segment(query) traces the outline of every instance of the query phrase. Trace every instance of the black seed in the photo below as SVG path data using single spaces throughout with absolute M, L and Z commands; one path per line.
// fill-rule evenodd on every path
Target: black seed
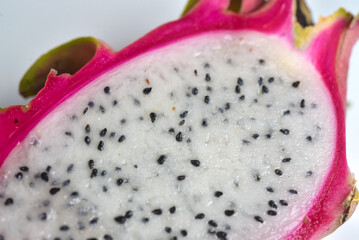
M 300 107 L 303 108 L 305 108 L 305 100 L 303 98 L 300 103 Z
M 88 146 L 91 142 L 91 141 L 89 137 L 90 136 L 86 136 L 84 139 L 85 142 Z
M 90 177 L 93 178 L 97 176 L 98 175 L 98 171 L 95 167 L 95 169 L 92 169 L 92 171 Z
M 124 182 L 125 181 L 121 178 L 119 178 L 118 180 L 117 178 L 116 184 L 119 186 L 121 186 Z
M 201 124 L 203 127 L 207 127 L 208 125 L 208 123 L 206 119 L 203 119 Z
M 195 68 L 194 73 L 196 77 L 198 74 L 197 70 Z
M 85 132 L 88 133 L 89 133 L 91 129 L 89 124 L 87 124 L 85 128 Z
M 311 142 L 312 141 L 312 137 L 311 136 L 307 136 L 306 139 L 307 141 Z
M 208 104 L 210 101 L 210 100 L 209 96 L 205 96 L 204 99 L 204 103 Z
M 274 191 L 275 190 L 271 187 L 267 187 L 266 189 L 268 192 L 273 193 Z
M 170 213 L 173 214 L 175 213 L 176 209 L 175 205 L 174 207 L 173 205 L 169 210 Z
M 264 222 L 262 217 L 258 216 L 254 216 L 254 219 L 258 222 L 263 223 Z
M 172 128 L 171 128 L 167 131 L 172 134 L 173 133 L 176 131 Z
M 68 186 L 71 182 L 70 179 L 68 179 L 64 181 L 62 185 L 64 186 L 62 187 L 64 187 Z
M 79 193 L 75 191 L 76 192 L 73 192 L 69 195 L 72 197 L 78 197 L 79 195 Z
M 15 117 L 14 122 L 15 124 L 19 123 L 18 119 L 16 118 Z M 0 236 L 1 236 L 1 235 L 0 234 Z M 1 240 L 1 239 L 0 238 L 0 240 Z
M 160 209 L 155 209 L 151 212 L 156 215 L 161 215 L 162 214 L 162 210 Z
M 290 114 L 290 110 L 287 110 L 283 112 L 283 115 L 289 115 Z
M 173 230 L 169 227 L 165 227 L 165 231 L 168 233 L 171 233 L 172 231 Z
M 184 118 L 188 115 L 188 111 L 184 111 L 184 112 L 179 115 L 181 116 L 179 117 Z
M 95 164 L 94 162 L 95 161 L 91 159 L 88 161 L 88 165 L 90 169 L 93 169 Z
M 118 101 L 117 100 L 113 100 L 112 104 L 114 105 L 112 106 L 116 106 L 118 103 Z
M 225 210 L 224 213 L 226 216 L 231 216 L 236 212 L 233 210 Z
M 283 206 L 288 206 L 288 202 L 284 200 L 280 200 L 279 203 Z
M 61 225 L 63 226 L 60 226 L 59 230 L 62 231 L 68 231 L 69 229 L 70 228 L 66 225 Z
M 198 167 L 200 166 L 200 161 L 198 160 L 192 160 L 190 161 L 193 166 Z
M 183 138 L 182 134 L 180 131 L 176 136 L 176 141 L 178 142 L 182 142 Z
M 274 82 L 274 78 L 272 77 L 271 76 L 268 80 L 269 84 L 270 83 Z
M 107 234 L 105 235 L 104 236 L 104 240 L 113 240 L 112 236 L 111 236 Z
M 226 103 L 225 106 L 225 110 L 229 110 L 230 108 L 230 103 Z
M 209 63 L 205 63 L 204 66 L 204 68 L 210 68 L 210 64 Z
M 104 137 L 106 135 L 107 131 L 107 129 L 105 128 L 101 130 L 99 134 L 101 136 L 99 137 Z
M 196 215 L 195 218 L 196 219 L 204 219 L 205 215 L 206 214 L 200 213 Z
M 104 142 L 102 141 L 100 141 L 98 145 L 97 149 L 100 151 L 104 150 Z
M 284 163 L 292 161 L 291 160 L 291 158 L 286 158 L 282 159 L 283 164 Z
M 85 240 L 99 240 L 96 238 L 88 238 Z M 70 239 L 72 239 L 71 237 Z
M 49 191 L 49 192 L 51 195 L 55 195 L 57 193 L 62 189 L 55 187 L 53 189 L 52 187 Z
M 14 176 L 18 179 L 22 179 L 23 178 L 23 174 L 20 172 L 19 172 Z
M 105 108 L 104 107 L 100 105 L 99 108 L 99 109 L 101 113 L 105 113 Z
M 185 120 L 181 120 L 179 123 L 180 127 L 181 126 L 185 123 Z
M 259 136 L 259 134 L 253 134 L 252 137 L 253 139 L 257 139 Z
M 92 108 L 94 107 L 94 104 L 91 100 L 88 104 L 89 107 Z
M 267 134 L 264 136 L 268 139 L 272 138 L 271 137 L 271 134 Z
M 261 76 L 258 81 L 258 85 L 261 86 L 263 83 L 263 78 Z
M 119 143 L 123 142 L 126 138 L 124 135 L 121 135 L 118 140 Z
M 67 171 L 68 173 L 72 172 L 74 165 L 75 164 L 71 164 L 67 167 Z
M 149 220 L 149 218 L 142 218 L 142 222 L 145 223 L 147 223 Z
M 292 83 L 292 87 L 297 88 L 299 86 L 300 82 L 301 81 L 296 81 Z
M 280 132 L 285 135 L 289 135 L 290 131 L 287 129 L 280 129 Z
M 153 112 L 151 112 L 149 116 L 150 116 L 151 122 L 154 123 L 157 118 L 157 114 Z
M 238 95 L 241 91 L 240 85 L 236 85 L 235 90 L 235 91 Z
M 292 189 L 291 190 L 290 188 L 289 193 L 294 194 L 298 194 L 298 192 L 296 190 Z
M 181 235 L 184 237 L 186 237 L 188 233 L 187 232 L 187 231 L 183 229 L 183 230 L 180 231 Z
M 272 210 L 268 210 L 267 213 L 268 215 L 272 216 L 276 216 L 277 214 L 277 212 Z
M 143 93 L 146 95 L 150 93 L 152 90 L 152 89 L 150 86 L 149 88 L 145 88 L 143 89 Z
M 13 204 L 14 202 L 15 201 L 11 198 L 7 198 L 4 203 L 5 206 L 8 206 Z
M 247 140 L 242 140 L 242 143 L 245 145 L 250 145 L 250 142 Z
M 254 175 L 254 180 L 259 182 L 261 180 L 260 176 L 258 172 L 255 172 Z
M 218 231 L 216 234 L 217 238 L 222 239 L 226 239 L 227 233 L 226 233 L 222 231 Z
M 101 172 L 101 176 L 106 176 L 107 172 L 108 171 L 104 170 Z
M 91 219 L 89 222 L 90 225 L 95 225 L 98 221 L 98 217 L 94 217 L 96 218 Z
M 179 175 L 177 178 L 178 181 L 182 181 L 187 177 L 184 175 Z
M 277 209 L 277 206 L 273 200 L 270 200 L 268 203 L 268 205 L 272 208 Z
M 280 176 L 284 174 L 283 173 L 280 169 L 275 169 L 275 171 L 274 171 L 276 175 Z
M 222 196 L 223 194 L 224 193 L 220 191 L 216 191 L 214 194 L 214 196 L 218 198 Z
M 197 88 L 193 88 L 192 90 L 192 94 L 195 95 L 199 94 L 198 93 L 198 89 Z
M 47 166 L 46 171 L 47 172 L 49 173 L 51 169 L 51 166 Z
M 104 93 L 106 94 L 110 94 L 110 87 L 106 86 L 104 89 Z
M 116 133 L 115 132 L 111 132 L 109 137 L 111 138 L 115 137 Z
M 237 84 L 239 85 L 243 85 L 243 80 L 239 77 L 237 80 Z
M 311 171 L 307 171 L 305 176 L 308 177 L 312 176 L 313 172 Z
M 45 221 L 47 218 L 47 213 L 43 212 L 45 213 L 41 213 L 39 216 L 39 218 L 41 221 Z
M 20 170 L 24 172 L 28 172 L 29 170 L 29 168 L 27 166 L 23 166 L 19 168 Z
M 245 96 L 243 95 L 238 98 L 243 101 L 245 98 Z
M 265 60 L 261 59 L 259 59 L 259 62 L 262 66 L 265 62 Z
M 124 224 L 126 222 L 127 218 L 124 216 L 118 216 L 114 218 L 115 222 L 119 223 L 120 224 Z
M 208 73 L 205 75 L 205 79 L 207 82 L 211 81 L 211 78 L 209 74 Z
M 177 237 L 175 236 L 170 239 L 171 240 L 177 240 Z
M 269 91 L 269 90 L 264 84 L 262 87 L 262 93 L 268 93 Z
M 130 218 L 133 216 L 133 212 L 130 210 L 125 213 L 125 217 L 129 219 Z
M 213 220 L 209 220 L 208 222 L 208 226 L 209 225 L 213 227 L 217 227 L 219 225 Z
M 162 165 L 165 161 L 167 158 L 167 156 L 166 155 L 162 155 L 157 159 L 157 163 L 160 165 Z
M 103 192 L 107 192 L 108 190 L 107 186 L 103 186 L 102 189 Z

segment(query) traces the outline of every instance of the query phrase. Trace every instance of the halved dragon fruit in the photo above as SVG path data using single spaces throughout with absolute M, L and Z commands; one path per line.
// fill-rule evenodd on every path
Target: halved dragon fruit
M 341 9 L 331 16 L 321 20 L 313 27 L 304 1 L 283 0 L 257 1 L 243 0 L 238 12 L 232 12 L 239 6 L 227 0 L 191 1 L 184 15 L 180 20 L 163 25 L 119 52 L 113 52 L 103 43 L 92 41 L 94 57 L 76 73 L 59 75 L 53 69 L 48 75 L 46 85 L 27 106 L 11 106 L 0 113 L 0 159 L 2 163 L 0 181 L 0 239 L 247 239 L 318 239 L 333 231 L 350 217 L 358 200 L 358 194 L 354 187 L 354 179 L 347 166 L 345 152 L 345 120 L 346 76 L 350 51 L 359 34 L 359 20 Z

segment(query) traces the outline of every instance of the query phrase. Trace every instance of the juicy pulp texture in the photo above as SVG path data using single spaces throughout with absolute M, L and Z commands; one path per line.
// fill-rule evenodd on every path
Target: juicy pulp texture
M 0 194 L 0 234 L 7 239 L 53 239 L 57 237 L 68 239 L 102 238 L 106 235 L 116 239 L 170 239 L 174 237 L 188 239 L 281 239 L 295 229 L 311 207 L 327 176 L 335 150 L 336 122 L 329 95 L 318 73 L 284 41 L 253 32 L 221 32 L 203 35 L 177 42 L 163 48 L 143 55 L 112 70 L 72 96 L 40 122 L 22 143 L 13 150 L 2 167 Z

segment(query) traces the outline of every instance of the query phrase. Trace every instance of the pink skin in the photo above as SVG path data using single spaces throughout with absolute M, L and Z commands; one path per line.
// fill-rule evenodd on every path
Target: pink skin
M 253 30 L 282 37 L 294 48 L 293 23 L 293 0 L 273 0 L 267 3 L 259 0 L 245 0 L 240 15 L 225 10 L 230 0 L 201 0 L 189 13 L 179 20 L 164 25 L 154 30 L 122 50 L 116 53 L 104 44 L 100 45 L 93 59 L 73 76 L 66 74 L 57 76 L 55 71 L 50 71 L 46 85 L 30 103 L 26 109 L 21 106 L 10 106 L 0 113 L 0 163 L 2 163 L 13 148 L 24 139 L 34 126 L 59 104 L 102 74 L 141 54 L 172 43 L 181 39 L 212 31 L 230 31 Z M 346 76 L 350 51 L 359 35 L 359 27 L 358 18 L 349 29 L 350 20 L 343 17 L 337 17 L 323 30 L 317 33 L 310 43 L 308 47 L 301 52 L 311 61 L 321 75 L 332 97 L 337 122 L 337 137 L 335 154 L 330 171 L 322 188 L 306 217 L 285 239 L 316 239 L 325 235 L 335 229 L 339 223 L 335 223 L 336 218 L 341 216 L 345 210 L 342 205 L 343 202 L 352 190 L 352 181 L 346 161 L 345 144 L 345 113 L 346 91 Z

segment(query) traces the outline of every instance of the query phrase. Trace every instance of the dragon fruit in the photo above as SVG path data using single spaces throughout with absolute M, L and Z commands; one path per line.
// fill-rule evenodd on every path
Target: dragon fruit
M 43 90 L 38 83 L 29 89 L 39 94 L 26 106 L 14 106 L 4 109 L 0 114 L 0 160 L 1 164 L 0 189 L 0 239 L 253 239 L 319 239 L 332 232 L 350 217 L 354 210 L 359 197 L 354 185 L 355 181 L 347 166 L 345 152 L 345 123 L 346 77 L 350 52 L 359 34 L 359 20 L 342 9 L 313 26 L 304 1 L 282 0 L 243 0 L 240 6 L 230 0 L 200 0 L 190 2 L 182 18 L 159 27 L 119 52 L 113 52 L 106 44 L 89 38 L 94 55 L 83 67 L 68 74 L 51 70 Z

